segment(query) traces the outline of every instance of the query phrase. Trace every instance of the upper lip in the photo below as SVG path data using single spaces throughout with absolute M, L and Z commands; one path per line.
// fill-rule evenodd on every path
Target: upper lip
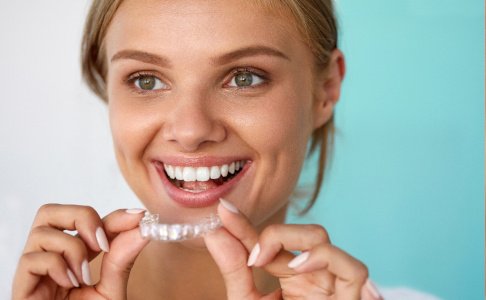
M 158 161 L 168 165 L 186 167 L 206 167 L 218 165 L 230 164 L 233 162 L 243 160 L 249 160 L 248 157 L 238 156 L 209 156 L 193 157 L 171 156 L 167 156 L 163 157 L 158 157 L 153 160 Z

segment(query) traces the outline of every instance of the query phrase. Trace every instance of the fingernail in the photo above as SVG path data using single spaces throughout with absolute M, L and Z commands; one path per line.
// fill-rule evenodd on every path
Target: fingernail
M 126 211 L 125 212 L 129 214 L 137 214 L 141 213 L 145 211 L 145 209 L 135 208 L 131 208 L 133 209 L 126 209 Z
M 249 267 L 254 265 L 257 259 L 261 249 L 259 243 L 257 243 L 253 248 L 250 253 L 249 258 L 247 264 Z
M 77 280 L 72 271 L 71 271 L 68 267 L 67 272 L 68 277 L 73 285 L 73 286 L 78 287 L 79 287 L 79 284 Z
M 82 277 L 85 284 L 91 286 L 92 284 L 92 283 L 89 266 L 87 259 L 82 262 L 81 271 L 82 269 Z
M 377 299 L 381 299 L 381 296 L 377 288 L 373 282 L 369 279 L 368 278 L 365 284 L 365 285 L 369 292 Z
M 296 268 L 300 266 L 305 262 L 306 262 L 309 257 L 310 253 L 308 252 L 304 252 L 297 256 L 288 263 L 288 267 L 291 268 Z
M 239 212 L 239 210 L 232 204 L 226 200 L 225 200 L 222 198 L 220 198 L 220 202 L 224 208 L 225 208 L 233 213 L 238 214 Z
M 107 252 L 109 252 L 109 244 L 106 235 L 104 231 L 101 227 L 99 227 L 96 229 L 96 233 L 95 233 L 98 244 L 102 251 Z

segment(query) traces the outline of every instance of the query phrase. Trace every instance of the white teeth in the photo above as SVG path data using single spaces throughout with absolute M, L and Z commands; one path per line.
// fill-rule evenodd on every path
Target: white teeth
M 228 175 L 228 169 L 229 169 L 228 165 L 224 164 L 226 165 L 222 165 L 221 168 L 221 174 L 224 178 L 225 177 Z
M 167 168 L 167 171 L 168 175 L 171 179 L 175 179 L 175 172 L 174 167 L 169 165 Z
M 210 178 L 213 179 L 217 179 L 221 176 L 221 172 L 219 167 L 217 166 L 212 166 L 210 170 Z
M 209 168 L 207 167 L 198 167 L 196 170 L 196 180 L 199 181 L 208 181 L 210 177 L 209 170 Z
M 229 167 L 229 173 L 234 174 L 235 172 L 235 164 L 234 162 L 230 164 Z
M 182 167 L 175 167 L 175 178 L 178 180 L 183 180 L 183 178 Z
M 237 161 L 230 164 L 225 164 L 220 166 L 202 167 L 185 167 L 175 166 L 164 164 L 164 169 L 167 175 L 170 179 L 174 179 L 181 180 L 188 182 L 197 181 L 202 182 L 207 181 L 211 179 L 219 179 L 222 175 L 222 177 L 226 177 L 230 174 L 234 174 L 245 166 L 245 161 Z
M 183 180 L 187 182 L 197 181 L 196 180 L 196 169 L 192 167 L 184 167 L 183 170 Z

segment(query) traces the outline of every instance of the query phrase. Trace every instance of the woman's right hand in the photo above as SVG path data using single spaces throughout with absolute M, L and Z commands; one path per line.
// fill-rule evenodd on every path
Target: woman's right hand
M 41 207 L 36 216 L 23 253 L 19 261 L 13 283 L 13 299 L 126 299 L 126 289 L 130 271 L 136 258 L 148 241 L 141 238 L 137 228 L 142 215 L 143 210 L 118 210 L 111 213 L 102 219 L 94 209 L 89 206 L 48 204 Z M 103 255 L 101 266 L 101 273 L 99 282 L 95 286 L 91 279 L 88 263 L 102 251 L 109 251 Z M 73 236 L 63 230 L 76 230 L 79 235 Z

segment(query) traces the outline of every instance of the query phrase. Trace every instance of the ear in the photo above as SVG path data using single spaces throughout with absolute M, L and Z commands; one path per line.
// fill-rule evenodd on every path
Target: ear
M 338 49 L 336 49 L 331 52 L 329 63 L 325 69 L 319 70 L 316 77 L 314 99 L 314 120 L 313 125 L 315 129 L 320 127 L 330 120 L 333 114 L 334 108 L 340 96 L 342 83 L 345 75 L 345 61 L 343 53 Z

